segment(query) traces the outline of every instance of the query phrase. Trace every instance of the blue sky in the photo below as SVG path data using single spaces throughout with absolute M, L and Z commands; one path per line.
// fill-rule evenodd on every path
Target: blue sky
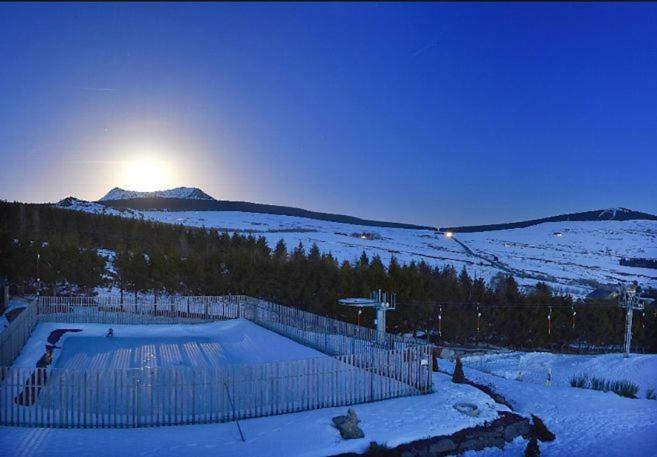
M 167 172 L 161 184 L 198 186 L 217 198 L 279 204 L 364 217 L 436 225 L 498 222 L 615 206 L 657 213 L 657 4 L 273 4 L 166 4 L 0 4 L 0 199 L 52 202 L 69 195 L 95 200 L 115 185 L 129 186 L 125 169 L 143 158 L 165 164 Z

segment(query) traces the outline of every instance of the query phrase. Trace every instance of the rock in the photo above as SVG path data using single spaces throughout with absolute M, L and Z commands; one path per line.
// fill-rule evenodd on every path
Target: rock
M 331 419 L 340 432 L 343 439 L 354 439 L 363 438 L 364 434 L 358 425 L 359 421 L 355 412 L 352 408 L 349 408 L 346 416 L 337 416 Z
M 429 450 L 429 454 L 432 455 L 456 450 L 457 446 L 452 440 L 448 438 L 444 438 L 435 443 L 430 445 Z
M 518 436 L 523 436 L 527 435 L 530 431 L 530 426 L 528 421 L 525 419 L 508 425 L 504 431 L 503 435 L 505 442 L 510 442 Z
M 477 451 L 482 450 L 489 447 L 493 447 L 503 448 L 504 444 L 504 440 L 501 435 L 491 434 L 481 434 L 475 438 L 467 439 L 460 443 L 458 448 L 459 452 L 470 451 L 472 450 Z
M 459 450 L 460 452 L 471 451 L 477 451 L 482 450 L 486 447 L 484 443 L 483 442 L 476 439 L 471 439 L 473 440 L 466 440 L 462 442 L 459 446 Z
M 457 403 L 452 406 L 458 411 L 464 414 L 469 416 L 474 417 L 478 416 L 479 412 L 478 407 L 475 405 L 471 403 L 466 403 L 460 402 L 462 403 Z

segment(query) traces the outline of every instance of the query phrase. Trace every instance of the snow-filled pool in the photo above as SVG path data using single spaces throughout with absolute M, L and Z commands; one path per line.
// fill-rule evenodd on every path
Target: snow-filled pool
M 84 323 L 73 324 L 41 323 L 36 327 L 13 366 L 32 368 L 43 354 L 48 337 L 55 330 L 63 328 L 81 330 L 64 334 L 56 344 L 57 348 L 53 353 L 53 368 L 84 369 L 101 369 L 148 368 L 178 366 L 195 367 L 207 366 L 214 367 L 233 365 L 278 362 L 329 356 L 244 319 L 235 319 L 203 324 L 159 325 L 155 324 L 135 325 L 112 325 L 114 337 L 105 337 L 111 325 Z
M 332 357 L 244 319 L 236 319 L 203 324 L 182 324 L 112 325 L 114 336 L 106 337 L 110 324 L 42 323 L 36 327 L 13 366 L 16 370 L 0 384 L 0 404 L 10 404 L 10 423 L 33 424 L 47 423 L 63 426 L 112 426 L 175 425 L 199 422 L 219 422 L 232 419 L 284 413 L 332 405 L 360 403 L 393 396 L 418 394 L 414 385 L 380 374 L 365 364 L 366 360 Z M 48 345 L 56 345 L 46 376 L 34 374 L 34 368 Z M 388 365 L 399 370 L 407 368 L 393 361 Z
M 220 344 L 212 341 L 209 337 L 155 337 L 151 338 L 131 337 L 82 337 L 74 336 L 68 338 L 64 343 L 59 357 L 54 365 L 55 368 L 78 369 L 114 369 L 137 368 L 153 368 L 169 366 L 184 366 L 188 367 L 214 365 L 224 362 L 230 362 Z

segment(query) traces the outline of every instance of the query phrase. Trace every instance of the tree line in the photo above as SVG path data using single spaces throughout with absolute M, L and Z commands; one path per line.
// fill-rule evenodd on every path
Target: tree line
M 282 240 L 272 247 L 261 237 L 133 219 L 73 211 L 42 205 L 0 202 L 0 274 L 8 277 L 14 290 L 33 292 L 38 274 L 43 294 L 92 294 L 94 288 L 112 283 L 126 294 L 148 294 L 158 301 L 172 295 L 217 295 L 241 293 L 265 298 L 356 323 L 358 311 L 337 305 L 338 298 L 369 295 L 372 290 L 380 289 L 397 292 L 398 309 L 388 315 L 389 329 L 399 332 L 425 332 L 433 342 L 497 344 L 521 348 L 571 349 L 580 345 L 607 347 L 623 343 L 624 311 L 611 303 L 574 301 L 570 296 L 556 293 L 543 283 L 523 292 L 512 276 L 500 274 L 487 283 L 481 278 L 472 278 L 465 269 L 458 271 L 451 266 L 435 267 L 421 261 L 401 265 L 394 256 L 386 266 L 377 255 L 370 258 L 364 253 L 358 258 L 340 262 L 329 253 L 322 253 L 316 245 L 287 246 Z M 657 318 L 652 308 L 635 316 L 635 341 L 637 349 L 657 351 Z M 365 311 L 361 317 L 362 325 L 373 326 L 373 311 Z

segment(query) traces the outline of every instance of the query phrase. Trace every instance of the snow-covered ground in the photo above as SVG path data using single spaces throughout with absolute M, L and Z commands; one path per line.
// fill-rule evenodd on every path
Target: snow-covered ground
M 0 454 L 10 456 L 46 456 L 50 457 L 87 456 L 96 457 L 130 455 L 161 457 L 194 455 L 199 457 L 262 456 L 325 456 L 345 452 L 362 452 L 373 441 L 393 446 L 427 437 L 454 433 L 460 429 L 473 426 L 496 418 L 498 410 L 508 410 L 504 406 L 494 403 L 489 396 L 470 386 L 453 384 L 448 376 L 436 373 L 433 379 L 435 392 L 428 395 L 399 398 L 353 406 L 361 421 L 360 425 L 366 438 L 345 441 L 341 439 L 339 433 L 332 425 L 331 418 L 345 413 L 347 408 L 328 408 L 240 421 L 246 440 L 242 443 L 235 423 L 134 429 L 59 429 L 0 427 Z M 453 409 L 453 404 L 465 401 L 476 404 L 482 413 L 474 418 L 462 414 Z
M 581 355 L 557 354 L 542 352 L 510 352 L 504 353 L 471 356 L 462 358 L 464 365 L 491 374 L 505 378 L 535 384 L 545 384 L 550 368 L 553 386 L 570 386 L 570 380 L 574 375 L 585 374 L 590 378 L 595 377 L 613 380 L 628 380 L 640 386 L 639 396 L 644 397 L 647 389 L 652 389 L 657 393 L 657 354 L 633 354 L 628 358 L 624 358 L 622 354 Z
M 355 406 L 365 433 L 365 439 L 343 441 L 331 423 L 332 417 L 345 412 L 346 408 L 330 408 L 240 421 L 247 441 L 242 443 L 235 423 L 135 429 L 56 429 L 0 427 L 0 454 L 14 456 L 96 456 L 135 455 L 164 457 L 177 455 L 222 456 L 280 455 L 293 456 L 322 456 L 351 451 L 361 452 L 373 441 L 393 446 L 419 439 L 452 433 L 497 417 L 497 412 L 506 408 L 472 386 L 452 384 L 447 374 L 434 373 L 434 394 L 399 398 Z M 628 360 L 613 354 L 588 356 L 514 352 L 464 358 L 466 376 L 479 383 L 490 385 L 507 399 L 518 413 L 539 415 L 558 438 L 552 443 L 540 443 L 542 456 L 571 456 L 652 457 L 657 446 L 657 401 L 644 399 L 645 390 L 657 385 L 657 356 L 633 354 Z M 256 357 L 289 357 L 297 347 L 304 351 L 316 352 L 295 343 L 275 345 L 269 337 L 251 346 L 251 337 L 259 333 L 242 320 L 210 324 L 170 326 L 114 326 L 118 339 L 145 338 L 163 336 L 174 337 L 207 338 L 216 325 L 226 326 L 222 344 L 235 344 L 234 337 L 241 341 L 236 347 L 241 354 L 257 347 Z M 629 379 L 641 386 L 640 399 L 626 399 L 615 394 L 569 387 L 569 376 L 581 372 L 610 379 Z M 15 365 L 33 366 L 49 332 L 62 324 L 40 324 Z M 65 350 L 68 342 L 97 337 L 107 331 L 107 325 L 91 324 L 69 324 L 84 329 L 82 333 L 70 334 L 61 340 Z M 526 441 L 518 439 L 501 451 L 494 448 L 467 456 L 497 455 L 523 456 Z M 477 419 L 462 415 L 454 410 L 453 404 L 460 401 L 474 402 L 483 412 Z M 547 387 L 544 383 L 547 367 L 552 367 L 553 384 Z M 454 364 L 440 359 L 438 366 L 449 374 Z M 270 355 L 260 353 L 264 342 L 273 346 Z M 479 367 L 491 372 L 485 374 Z
M 609 392 L 602 392 L 556 385 L 548 386 L 503 378 L 465 367 L 466 377 L 479 383 L 489 385 L 508 400 L 517 412 L 538 415 L 556 436 L 556 440 L 548 443 L 540 443 L 541 455 L 545 457 L 559 456 L 580 457 L 600 456 L 613 457 L 652 457 L 657 455 L 657 401 L 644 399 L 628 399 Z M 466 456 L 523 456 L 526 441 L 518 439 L 503 450 L 492 448 L 479 452 L 469 452 Z M 453 363 L 440 360 L 440 367 L 450 373 L 453 369 Z
M 522 285 L 533 285 L 541 279 L 557 289 L 576 295 L 584 295 L 593 288 L 590 281 L 612 284 L 637 280 L 644 286 L 657 287 L 657 270 L 651 269 L 619 266 L 620 257 L 657 258 L 657 221 L 612 221 L 547 223 L 520 229 L 458 234 L 455 241 L 436 231 L 363 226 L 289 216 L 256 213 L 221 211 L 187 211 L 177 212 L 159 211 L 115 210 L 97 203 L 73 201 L 64 206 L 68 209 L 122 216 L 196 227 L 216 228 L 232 233 L 252 234 L 265 237 L 272 248 L 282 238 L 290 250 L 302 242 L 307 249 L 315 242 L 323 252 L 331 252 L 339 261 L 357 259 L 364 250 L 370 257 L 378 255 L 386 265 L 393 255 L 402 263 L 425 260 L 428 264 L 439 266 L 451 265 L 458 269 L 465 267 L 471 275 L 489 279 L 499 272 L 512 272 Z
M 0 427 L 0 451 L 2 455 L 21 456 L 102 456 L 132 455 L 165 457 L 183 455 L 208 456 L 254 456 L 258 455 L 323 456 L 350 451 L 359 452 L 365 450 L 371 440 L 391 447 L 414 440 L 451 433 L 495 418 L 498 411 L 506 409 L 475 388 L 451 383 L 450 376 L 435 372 L 433 378 L 435 392 L 431 395 L 399 398 L 355 406 L 366 438 L 346 441 L 341 440 L 337 431 L 331 424 L 331 417 L 344 413 L 346 408 L 330 408 L 240 421 L 247 441 L 242 443 L 235 423 L 135 429 L 57 429 Z M 549 386 L 499 377 L 466 367 L 466 376 L 479 383 L 490 385 L 505 397 L 519 414 L 537 414 L 556 435 L 554 443 L 540 443 L 542 456 L 566 456 L 653 457 L 657 445 L 657 400 L 627 399 L 614 394 L 557 385 Z M 522 456 L 527 442 L 519 438 L 502 450 L 490 448 L 480 452 L 469 452 L 467 456 Z M 481 416 L 473 418 L 457 413 L 452 404 L 461 401 L 473 402 L 483 411 Z M 453 364 L 441 359 L 440 369 L 452 372 Z

